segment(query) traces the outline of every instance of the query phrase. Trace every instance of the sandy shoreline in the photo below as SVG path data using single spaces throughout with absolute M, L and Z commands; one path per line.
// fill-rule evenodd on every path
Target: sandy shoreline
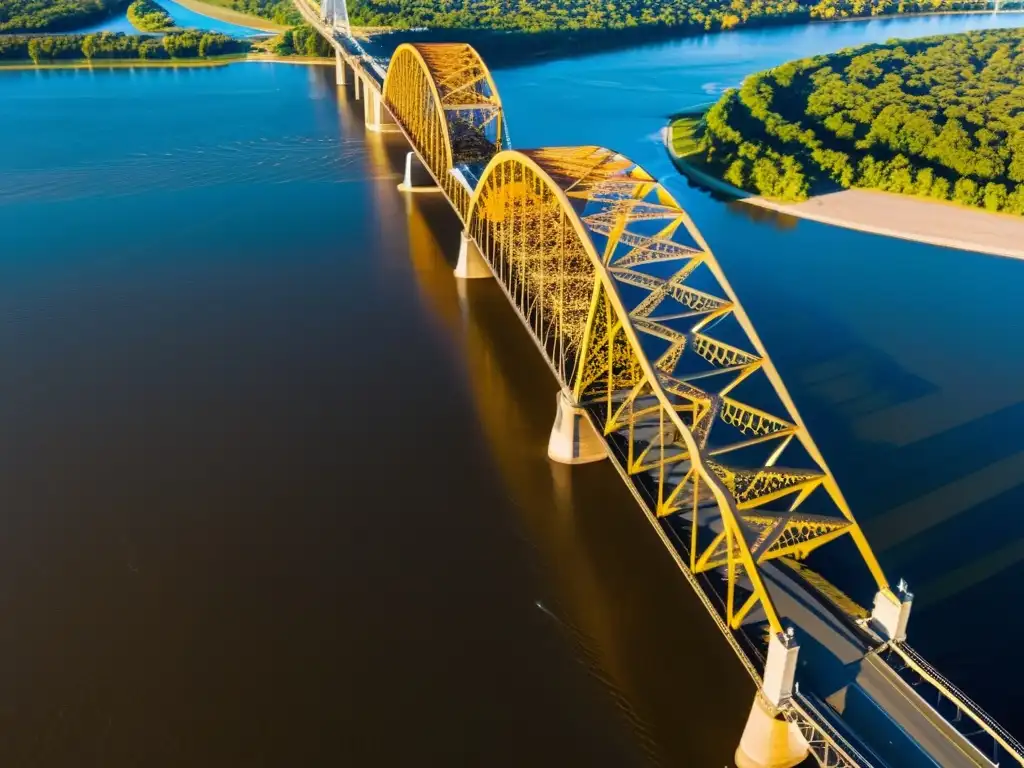
M 1011 214 L 1002 214 L 940 201 L 867 189 L 846 189 L 837 192 L 816 196 L 800 203 L 782 203 L 759 197 L 746 197 L 741 202 L 800 218 L 876 234 L 962 250 L 1024 260 L 1024 217 Z
M 666 127 L 663 131 L 664 144 L 677 169 L 696 183 L 744 203 L 798 218 L 879 235 L 990 255 L 1024 259 L 1024 217 L 1010 214 L 995 213 L 941 201 L 867 189 L 847 189 L 814 197 L 799 203 L 785 203 L 751 195 L 694 167 L 673 151 L 670 130 Z
M 267 19 L 239 12 L 232 9 L 221 7 L 197 0 L 174 0 L 188 9 L 205 16 L 229 23 L 273 33 L 281 32 L 289 28 Z

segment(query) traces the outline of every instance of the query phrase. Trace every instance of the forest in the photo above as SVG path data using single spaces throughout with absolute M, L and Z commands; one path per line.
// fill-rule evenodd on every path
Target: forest
M 1024 28 L 976 32 L 870 45 L 792 62 L 748 77 L 739 89 L 728 89 L 700 121 L 693 158 L 733 185 L 772 198 L 795 201 L 838 188 L 861 187 L 946 200 L 995 211 L 1024 214 Z
M 363 26 L 477 28 L 538 32 L 558 30 L 613 29 L 656 26 L 702 30 L 728 29 L 747 23 L 766 23 L 918 12 L 983 9 L 990 6 L 988 0 L 446 0 L 349 0 L 349 15 L 353 24 Z M 1004 6 L 1021 5 L 1021 0 L 1004 0 Z
M 326 57 L 334 55 L 334 50 L 327 40 L 312 27 L 307 24 L 301 24 L 285 31 L 272 40 L 272 50 L 279 55 L 292 55 L 316 57 Z
M 51 31 L 60 31 L 71 30 L 101 21 L 127 5 L 130 0 L 0 0 L 0 33 Z
M 166 30 L 174 26 L 174 22 L 170 15 L 159 5 L 151 0 L 134 0 L 127 9 L 127 17 L 131 24 L 139 30 L 153 32 Z
M 294 26 L 300 24 L 303 19 L 290 0 L 212 0 L 213 4 L 232 9 L 247 14 L 265 18 L 283 26 Z
M 187 30 L 159 36 L 129 35 L 107 32 L 84 35 L 33 36 L 29 37 L 0 36 L 0 61 L 32 61 L 37 64 L 65 60 L 140 59 L 169 59 L 202 57 L 249 52 L 250 42 L 218 33 Z

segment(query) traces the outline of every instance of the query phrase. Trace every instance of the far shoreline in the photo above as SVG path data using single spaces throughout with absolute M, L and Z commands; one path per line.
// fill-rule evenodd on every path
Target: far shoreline
M 319 57 L 293 56 L 282 56 L 274 54 L 227 54 L 219 57 L 166 59 L 120 59 L 116 58 L 87 60 L 83 59 L 73 59 L 36 64 L 31 61 L 0 62 L 0 72 L 5 71 L 112 69 L 139 67 L 152 68 L 175 68 L 218 67 L 241 63 L 272 63 L 323 66 L 335 64 L 334 59 Z
M 951 202 L 867 189 L 855 188 L 814 196 L 803 202 L 784 203 L 751 194 L 701 170 L 676 153 L 672 145 L 670 126 L 662 129 L 663 143 L 677 171 L 697 186 L 743 203 L 797 218 L 872 234 L 987 255 L 1024 260 L 1024 217 L 964 206 Z
M 174 0 L 180 5 L 200 15 L 228 23 L 268 33 L 280 33 L 290 28 L 267 19 L 237 11 L 233 9 L 220 7 L 200 0 Z

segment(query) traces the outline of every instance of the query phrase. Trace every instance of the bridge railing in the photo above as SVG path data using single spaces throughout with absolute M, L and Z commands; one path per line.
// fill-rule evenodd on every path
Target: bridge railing
M 909 682 L 924 699 L 929 700 L 920 689 L 920 682 L 925 682 L 936 696 L 934 702 L 928 701 L 947 722 L 991 760 L 996 766 L 1013 764 L 1024 766 L 1024 746 L 958 688 L 906 643 L 889 642 L 878 654 L 896 673 Z M 944 700 L 955 707 L 955 714 L 952 719 L 942 714 L 938 708 Z M 963 715 L 980 730 L 967 730 Z
M 841 734 L 832 725 L 829 719 L 805 696 L 796 689 L 788 705 L 782 712 L 788 723 L 796 726 L 807 743 L 813 757 L 822 768 L 875 768 L 874 764 L 861 753 Z

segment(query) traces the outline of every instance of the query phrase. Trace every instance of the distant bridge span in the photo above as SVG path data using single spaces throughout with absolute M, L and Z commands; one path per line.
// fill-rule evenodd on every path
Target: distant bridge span
M 384 68 L 350 34 L 342 0 L 326 0 L 319 10 L 307 0 L 294 0 L 301 13 L 335 46 L 339 86 L 352 76 L 369 129 L 401 131 L 410 144 L 403 189 L 441 189 L 464 226 L 456 276 L 496 278 L 561 386 L 549 451 L 551 458 L 571 464 L 610 457 L 664 543 L 759 688 L 737 755 L 739 766 L 794 766 L 810 753 L 821 766 L 1024 766 L 1024 748 L 904 643 L 912 596 L 904 589 L 893 591 L 838 486 L 722 269 L 686 212 L 664 187 L 631 160 L 610 150 L 592 146 L 511 150 L 502 102 L 491 74 L 474 48 L 464 44 L 402 44 Z M 798 562 L 829 544 L 844 546 L 877 592 L 870 614 Z

